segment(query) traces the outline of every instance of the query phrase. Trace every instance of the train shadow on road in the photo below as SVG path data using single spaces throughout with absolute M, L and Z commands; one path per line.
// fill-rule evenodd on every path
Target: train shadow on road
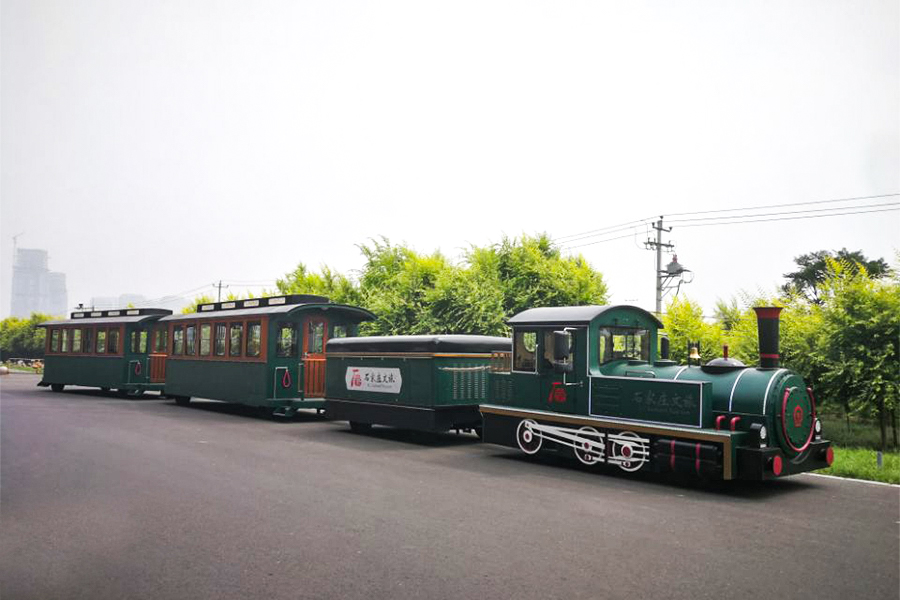
M 369 431 L 365 433 L 353 433 L 346 422 L 334 421 L 335 429 L 317 431 L 317 441 L 328 441 L 324 438 L 331 437 L 331 442 L 344 446 L 371 446 L 373 442 L 386 442 L 424 448 L 443 448 L 474 445 L 479 444 L 479 439 L 473 434 L 465 433 L 461 434 L 408 430 L 382 426 L 375 426 Z
M 543 454 L 535 457 L 519 454 L 496 453 L 489 458 L 516 463 L 522 463 L 543 468 L 553 469 L 557 476 L 569 479 L 582 479 L 584 475 L 596 476 L 598 484 L 620 486 L 631 491 L 656 491 L 661 493 L 727 499 L 740 502 L 767 500 L 816 488 L 813 478 L 801 478 L 796 476 L 780 480 L 764 481 L 727 481 L 705 480 L 684 475 L 657 473 L 650 470 L 628 473 L 612 465 L 588 466 L 566 456 L 550 454 Z
M 210 400 L 202 400 L 193 399 L 188 406 L 179 406 L 172 400 L 168 400 L 168 406 L 181 411 L 195 411 L 255 419 L 284 424 L 311 422 L 323 422 L 327 420 L 324 415 L 318 414 L 313 410 L 298 411 L 293 417 L 273 416 L 272 410 L 268 408 L 214 401 Z

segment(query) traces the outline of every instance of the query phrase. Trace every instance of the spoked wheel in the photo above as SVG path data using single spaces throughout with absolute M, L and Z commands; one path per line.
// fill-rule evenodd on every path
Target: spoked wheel
M 602 436 L 594 427 L 584 426 L 579 429 L 578 434 L 579 441 L 575 442 L 574 453 L 581 463 L 592 466 L 603 462 L 603 440 Z
M 54 392 L 61 392 L 64 390 L 65 386 L 64 384 L 51 384 L 51 390 Z
M 191 397 L 187 396 L 174 396 L 175 401 L 177 405 L 182 406 L 186 406 L 190 403 Z
M 520 449 L 527 454 L 536 454 L 540 449 L 542 445 L 543 437 L 532 428 L 538 424 L 534 420 L 528 419 L 520 422 L 517 428 L 516 437 Z
M 352 432 L 357 433 L 367 433 L 371 431 L 372 425 L 368 423 L 365 423 L 350 421 L 349 425 Z

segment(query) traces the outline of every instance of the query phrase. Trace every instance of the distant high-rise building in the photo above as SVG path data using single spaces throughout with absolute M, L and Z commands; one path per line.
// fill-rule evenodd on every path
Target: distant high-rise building
M 143 295 L 126 293 L 115 297 L 91 297 L 90 309 L 103 310 L 125 308 L 130 306 L 137 307 L 141 307 L 145 304 L 146 299 Z
M 40 312 L 55 315 L 65 315 L 68 309 L 68 305 L 65 274 L 50 271 L 48 267 L 48 254 L 46 250 L 17 248 L 16 250 L 11 289 L 11 316 L 28 317 L 33 312 Z

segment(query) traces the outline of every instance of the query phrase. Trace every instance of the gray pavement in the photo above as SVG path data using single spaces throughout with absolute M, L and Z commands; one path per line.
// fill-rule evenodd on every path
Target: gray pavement
M 0 600 L 71 598 L 225 599 L 236 598 L 792 598 L 898 598 L 899 488 L 805 476 L 770 483 L 706 486 L 607 470 L 594 473 L 572 461 L 525 459 L 513 450 L 479 444 L 474 436 L 424 435 L 377 428 L 370 437 L 351 434 L 345 425 L 307 414 L 287 423 L 264 419 L 241 407 L 204 402 L 184 408 L 164 399 L 126 400 L 84 389 L 58 394 L 35 387 L 37 376 L 9 375 L 0 382 Z

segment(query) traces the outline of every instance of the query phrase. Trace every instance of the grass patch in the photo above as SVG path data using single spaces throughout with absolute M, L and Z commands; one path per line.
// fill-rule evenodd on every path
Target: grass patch
M 900 484 L 900 453 L 896 452 L 883 453 L 883 466 L 880 470 L 877 466 L 876 451 L 865 448 L 849 448 L 834 446 L 834 462 L 830 468 L 820 470 L 815 472 L 830 475 L 896 484 Z
M 879 449 L 881 445 L 881 436 L 878 424 L 868 420 L 864 420 L 854 416 L 849 423 L 843 415 L 833 414 L 820 414 L 819 417 L 822 421 L 823 427 L 823 438 L 832 441 L 834 445 L 847 448 L 860 448 Z M 887 429 L 888 451 L 896 452 L 897 448 L 893 446 L 892 430 L 889 423 Z

